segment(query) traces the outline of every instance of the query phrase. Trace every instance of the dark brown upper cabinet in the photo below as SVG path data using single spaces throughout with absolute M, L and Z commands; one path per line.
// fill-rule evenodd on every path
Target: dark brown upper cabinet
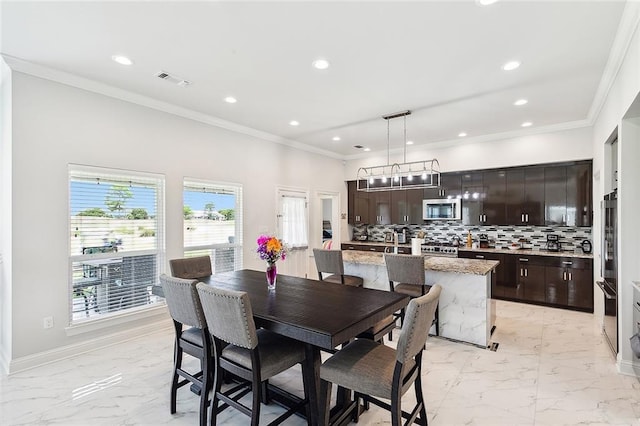
M 369 224 L 369 193 L 362 191 L 357 191 L 357 181 L 348 181 L 348 223 L 355 225 L 364 224 Z M 366 182 L 361 182 L 361 185 L 366 185 Z
M 484 196 L 483 177 L 483 172 L 466 172 L 461 175 L 462 186 L 461 190 L 462 194 L 461 207 L 463 224 L 468 225 L 479 225 L 483 223 L 482 218 L 482 197 Z
M 592 167 L 591 162 L 582 162 L 577 164 L 567 165 L 557 165 L 545 167 L 545 225 L 586 226 L 591 226 L 592 222 Z
M 566 174 L 567 178 L 567 226 L 592 226 L 592 167 L 591 163 L 582 163 L 568 166 Z
M 395 191 L 380 191 L 376 192 L 368 192 L 369 209 L 368 224 L 379 225 L 386 225 L 391 224 L 391 194 L 389 193 Z
M 452 173 L 442 173 L 440 176 L 440 186 L 435 188 L 428 188 L 424 189 L 424 199 L 455 198 L 460 198 L 462 194 L 461 174 L 454 172 Z
M 507 170 L 506 175 L 506 194 L 505 198 L 506 210 L 506 224 L 511 225 L 544 225 L 544 219 L 545 192 L 544 187 L 544 168 L 540 167 L 527 167 Z
M 462 173 L 462 210 L 463 224 L 468 225 L 501 225 L 505 223 L 506 174 L 504 170 L 489 170 L 482 172 Z
M 423 222 L 422 217 L 422 211 L 423 189 L 408 189 L 406 190 L 398 190 L 390 191 L 391 195 L 391 223 L 396 224 L 419 224 Z
M 565 166 L 549 166 L 544 168 L 545 178 L 544 182 L 545 192 L 545 225 L 566 225 L 567 221 L 567 211 L 566 207 L 567 199 L 567 178 Z

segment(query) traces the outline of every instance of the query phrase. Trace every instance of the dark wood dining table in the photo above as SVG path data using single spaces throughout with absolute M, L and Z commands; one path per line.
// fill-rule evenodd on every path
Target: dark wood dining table
M 278 274 L 275 292 L 268 290 L 264 271 L 244 270 L 216 274 L 199 280 L 214 286 L 248 293 L 250 300 L 256 325 L 280 334 L 305 343 L 306 349 L 306 360 L 308 371 L 314 371 L 309 393 L 311 417 L 310 423 L 316 425 L 319 417 L 319 373 L 321 362 L 320 349 L 331 350 L 355 337 L 386 317 L 406 306 L 409 300 L 407 296 L 392 292 L 348 286 L 315 280 Z

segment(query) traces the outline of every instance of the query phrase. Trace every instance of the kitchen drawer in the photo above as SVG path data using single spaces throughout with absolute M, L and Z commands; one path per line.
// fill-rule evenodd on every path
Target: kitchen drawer
M 544 256 L 526 255 L 508 255 L 514 257 L 517 262 L 522 264 L 525 263 L 529 265 L 544 266 L 546 265 L 546 259 Z
M 344 250 L 350 250 L 367 251 L 380 252 L 384 252 L 384 250 L 385 246 L 357 244 L 343 243 L 341 245 L 341 249 Z
M 592 259 L 577 258 L 569 257 L 546 257 L 546 266 L 555 267 L 577 269 L 592 269 Z

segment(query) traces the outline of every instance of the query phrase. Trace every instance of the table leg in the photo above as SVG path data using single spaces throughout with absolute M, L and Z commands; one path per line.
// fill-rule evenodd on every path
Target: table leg
M 321 362 L 320 351 L 318 347 L 307 343 L 305 346 L 305 358 L 303 372 L 303 379 L 306 390 L 307 389 L 309 401 L 309 415 L 308 424 L 313 425 L 318 425 L 320 410 L 324 408 L 319 406 L 320 398 L 319 399 L 320 385 L 320 368 Z

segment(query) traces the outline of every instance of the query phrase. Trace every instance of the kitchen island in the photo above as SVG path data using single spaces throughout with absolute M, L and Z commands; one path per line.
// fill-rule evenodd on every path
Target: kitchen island
M 499 263 L 498 261 L 425 256 L 425 277 L 427 285 L 439 284 L 443 287 L 439 302 L 439 322 L 440 336 L 485 347 L 489 345 L 492 330 L 495 323 L 495 302 L 491 298 L 491 290 L 492 272 Z M 343 255 L 345 273 L 362 277 L 366 288 L 390 290 L 383 253 L 351 250 L 344 250 Z

